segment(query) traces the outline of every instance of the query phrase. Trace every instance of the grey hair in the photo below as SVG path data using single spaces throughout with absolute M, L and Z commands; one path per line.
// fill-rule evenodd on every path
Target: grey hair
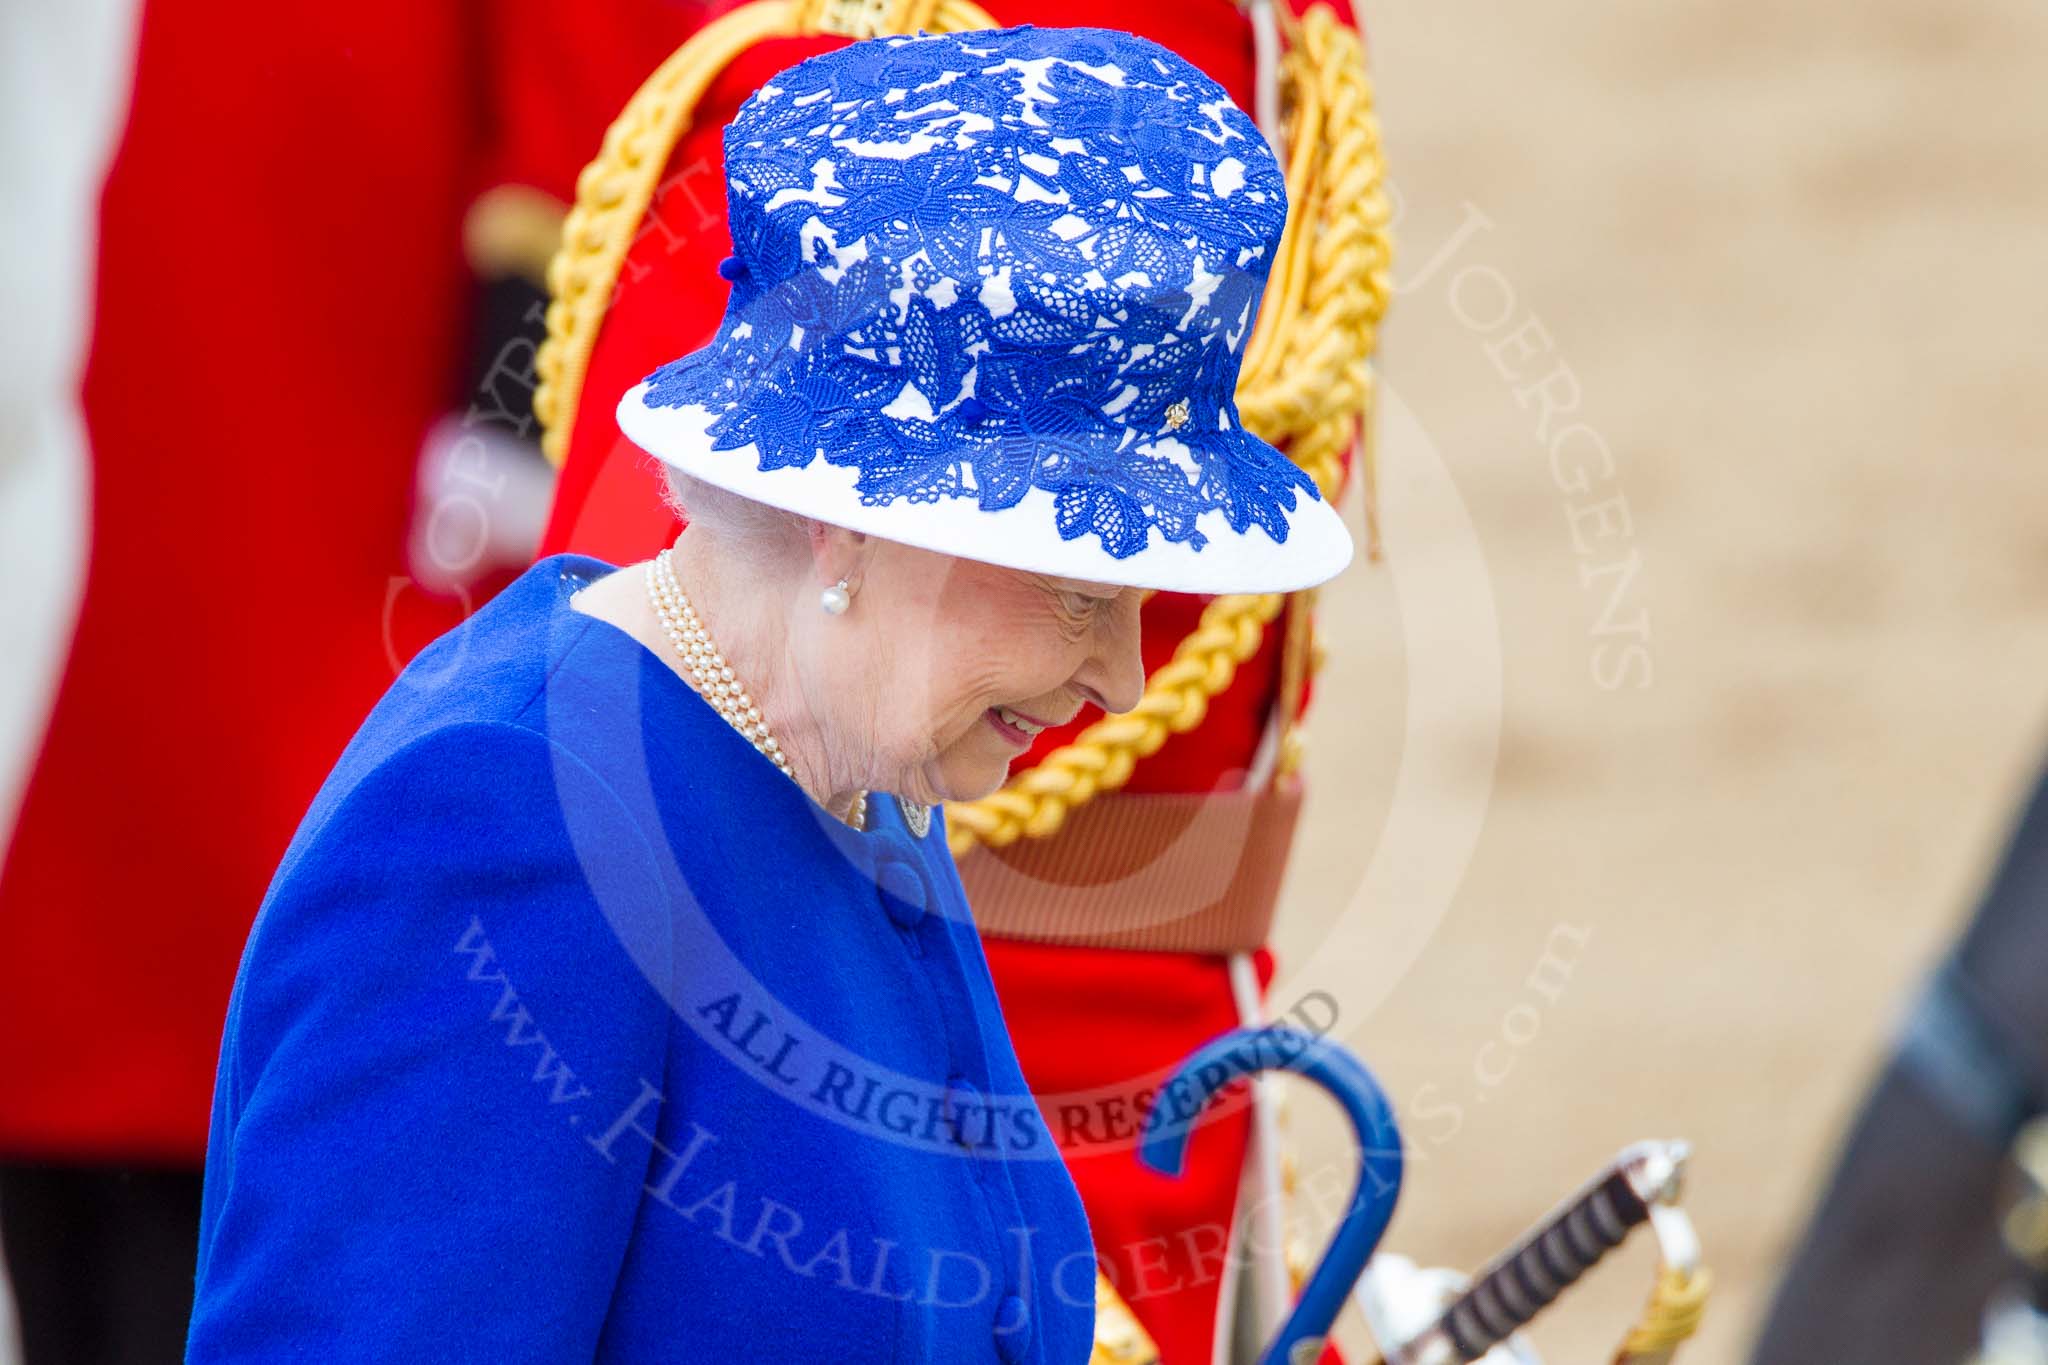
M 785 556 L 804 545 L 808 523 L 802 517 L 736 494 L 664 464 L 664 502 L 680 519 L 712 531 L 723 545 L 750 557 L 767 558 Z

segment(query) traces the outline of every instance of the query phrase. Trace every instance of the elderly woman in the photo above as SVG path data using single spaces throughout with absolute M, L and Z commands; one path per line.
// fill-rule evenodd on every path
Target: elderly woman
M 407 669 L 343 755 L 287 853 L 251 934 L 231 1004 L 217 1080 L 190 1359 L 1085 1361 L 1091 1345 L 1093 1255 L 1082 1209 L 1017 1069 L 935 808 L 991 791 L 1039 728 L 1138 699 L 1140 590 L 1279 591 L 1322 581 L 1350 556 L 1343 525 L 1291 463 L 1241 430 L 1232 398 L 1239 356 L 1285 214 L 1281 173 L 1256 130 L 1215 84 L 1166 50 L 1121 33 L 1027 29 L 862 43 L 801 63 L 762 88 L 727 130 L 732 296 L 718 337 L 626 395 L 620 428 L 665 465 L 689 528 L 653 562 L 620 568 L 569 555 L 543 561 Z

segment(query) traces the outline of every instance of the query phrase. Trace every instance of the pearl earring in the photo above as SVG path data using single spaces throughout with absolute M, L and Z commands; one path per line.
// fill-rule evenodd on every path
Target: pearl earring
M 836 616 L 844 614 L 850 606 L 851 596 L 847 581 L 843 579 L 837 583 L 823 590 L 820 597 L 820 605 L 823 611 L 830 615 Z

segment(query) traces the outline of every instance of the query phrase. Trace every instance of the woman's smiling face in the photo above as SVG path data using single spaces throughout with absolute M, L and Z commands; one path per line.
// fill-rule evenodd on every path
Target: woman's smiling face
M 1144 677 L 1140 653 L 1139 590 L 992 566 L 884 542 L 876 546 L 848 623 L 864 615 L 887 649 L 890 679 L 873 706 L 871 739 L 880 770 L 903 773 L 901 795 L 928 803 L 978 799 L 1001 786 L 1013 761 L 1041 730 L 1065 724 L 1090 702 L 1111 713 L 1131 710 L 1142 696 Z

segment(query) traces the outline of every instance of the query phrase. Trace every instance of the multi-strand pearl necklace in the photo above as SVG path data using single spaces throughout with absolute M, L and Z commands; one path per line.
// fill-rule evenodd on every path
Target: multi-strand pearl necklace
M 790 762 L 766 724 L 757 705 L 715 645 L 673 571 L 671 550 L 665 549 L 655 557 L 646 576 L 651 603 L 662 626 L 700 692 L 719 714 L 785 775 L 796 781 Z M 855 829 L 865 829 L 866 792 L 858 793 L 845 821 Z

